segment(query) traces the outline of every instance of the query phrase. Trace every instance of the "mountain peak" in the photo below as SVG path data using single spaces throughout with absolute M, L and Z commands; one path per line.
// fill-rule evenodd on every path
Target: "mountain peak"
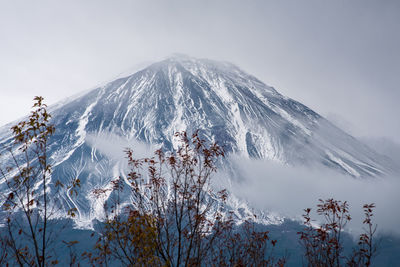
M 197 69 L 201 68 L 204 70 L 218 72 L 225 72 L 240 73 L 244 74 L 245 72 L 237 66 L 232 63 L 225 61 L 220 61 L 212 60 L 204 58 L 198 58 L 190 56 L 183 54 L 175 53 L 163 60 L 155 63 L 152 65 L 159 66 L 164 66 L 162 67 L 170 66 L 178 64 L 187 69 L 188 70 L 193 69 Z M 246 75 L 251 77 L 247 72 Z
M 76 149 L 84 145 L 87 134 L 112 133 L 136 139 L 143 142 L 160 145 L 167 149 L 177 148 L 173 136 L 175 132 L 184 131 L 192 132 L 198 129 L 205 140 L 219 143 L 227 153 L 239 153 L 248 157 L 272 160 L 287 164 L 315 165 L 320 164 L 336 169 L 353 176 L 373 176 L 386 173 L 390 168 L 380 156 L 309 108 L 296 101 L 281 95 L 274 89 L 230 63 L 190 57 L 186 55 L 178 54 L 156 63 L 132 75 L 118 79 L 54 109 L 53 116 L 60 132 L 72 150 L 67 155 L 72 155 Z
M 273 88 L 229 63 L 178 55 L 154 64 L 132 75 L 118 79 L 52 109 L 52 122 L 57 129 L 55 134 L 50 141 L 48 154 L 52 162 L 54 177 L 75 177 L 81 180 L 83 193 L 76 202 L 70 200 L 66 193 L 65 202 L 66 207 L 76 206 L 82 220 L 100 217 L 103 205 L 91 193 L 94 188 L 108 188 L 112 179 L 125 176 L 125 161 L 119 152 L 115 157 L 115 144 L 124 143 L 117 148 L 122 151 L 133 140 L 162 147 L 166 151 L 177 147 L 177 140 L 173 137 L 176 132 L 186 131 L 190 134 L 197 130 L 203 139 L 210 142 L 216 142 L 225 150 L 226 154 L 235 153 L 245 157 L 269 160 L 292 165 L 324 166 L 355 177 L 377 176 L 391 172 L 392 169 L 387 160 L 335 126 L 318 114 L 301 103 L 281 95 Z M 11 142 L 11 136 L 1 135 L 0 147 L 7 147 L 7 142 Z M 4 133 L 7 129 L 2 128 L 0 133 Z
M 251 158 L 263 158 L 289 164 L 313 165 L 317 163 L 334 168 L 354 176 L 372 176 L 386 173 L 384 161 L 372 151 L 352 137 L 331 124 L 320 115 L 298 102 L 283 96 L 274 89 L 230 63 L 190 57 L 186 55 L 178 54 L 156 63 L 130 76 L 121 78 L 93 91 L 70 104 L 72 106 L 82 103 L 78 108 L 71 108 L 71 115 L 60 111 L 57 116 L 68 122 L 73 118 L 80 118 L 80 128 L 70 133 L 71 128 L 65 129 L 72 136 L 78 132 L 112 132 L 148 143 L 162 145 L 166 150 L 177 146 L 173 138 L 174 132 L 200 130 L 201 135 L 210 142 L 218 142 L 227 152 L 239 153 Z M 83 136 L 80 142 L 84 143 Z

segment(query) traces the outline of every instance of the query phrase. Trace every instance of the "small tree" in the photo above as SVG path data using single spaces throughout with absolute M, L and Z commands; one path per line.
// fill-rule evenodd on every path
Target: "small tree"
M 325 222 L 320 226 L 317 227 L 312 225 L 312 220 L 310 215 L 311 209 L 309 208 L 305 209 L 304 220 L 305 230 L 298 233 L 300 236 L 300 241 L 305 251 L 305 258 L 307 261 L 307 266 L 318 267 L 361 266 L 370 266 L 372 258 L 376 252 L 376 248 L 373 242 L 373 236 L 377 227 L 372 224 L 372 220 L 374 204 L 364 205 L 365 217 L 364 224 L 368 225 L 365 233 L 361 233 L 357 248 L 353 249 L 353 253 L 349 256 L 345 256 L 342 238 L 342 235 L 346 225 L 351 220 L 348 203 L 339 201 L 333 199 L 321 200 L 320 198 L 317 211 L 318 215 L 322 216 Z
M 123 188 L 123 182 L 119 179 L 112 181 L 113 187 L 116 197 L 109 213 L 106 207 L 106 219 L 101 230 L 102 236 L 100 236 L 95 246 L 96 253 L 84 252 L 83 256 L 88 259 L 93 266 L 103 265 L 108 266 L 109 262 L 117 261 L 124 266 L 143 266 L 147 265 L 156 266 L 162 265 L 156 253 L 156 238 L 155 219 L 148 214 L 143 215 L 130 207 L 126 207 L 120 213 L 120 192 Z M 109 190 L 95 189 L 94 194 L 99 196 Z
M 249 220 L 243 223 L 240 227 L 234 227 L 234 224 L 226 224 L 227 228 L 222 233 L 221 239 L 220 237 L 217 244 L 213 249 L 212 266 L 276 266 L 281 267 L 286 265 L 286 257 L 278 258 L 274 257 L 274 248 L 278 240 L 271 240 L 268 231 L 257 231 L 255 228 L 255 224 Z
M 131 168 L 126 178 L 131 189 L 130 198 L 134 201 L 126 208 L 121 207 L 119 195 L 124 189 L 122 177 L 116 180 L 113 187 L 116 199 L 104 227 L 103 232 L 97 243 L 97 256 L 89 255 L 93 263 L 107 265 L 107 259 L 116 260 L 126 266 L 138 266 L 144 263 L 154 266 L 258 266 L 272 266 L 272 261 L 264 261 L 266 245 L 268 238 L 268 232 L 256 232 L 251 222 L 247 223 L 244 231 L 237 240 L 231 239 L 235 231 L 235 225 L 225 208 L 225 203 L 228 196 L 226 190 L 217 192 L 213 191 L 211 184 L 212 173 L 216 171 L 216 165 L 219 158 L 224 156 L 222 149 L 216 144 L 208 145 L 199 136 L 197 132 L 190 139 L 185 132 L 175 134 L 180 141 L 180 146 L 176 152 L 165 153 L 161 150 L 157 150 L 153 158 L 134 159 L 132 150 L 127 150 L 128 162 Z M 105 193 L 104 189 L 96 189 L 96 193 Z M 227 242 L 235 242 L 235 248 L 229 246 Z M 231 258 L 228 253 L 236 253 Z M 261 265 L 257 263 L 266 263 Z
M 33 110 L 27 120 L 23 121 L 12 127 L 14 138 L 12 145 L 9 149 L 10 160 L 4 162 L 10 166 L 0 166 L 1 181 L 4 186 L 1 203 L 5 217 L 1 218 L 6 225 L 7 229 L 6 233 L 2 235 L 1 241 L 7 249 L 7 263 L 22 266 L 46 266 L 59 263 L 54 252 L 55 233 L 49 227 L 49 223 L 55 212 L 61 210 L 56 196 L 63 184 L 59 181 L 54 184 L 50 185 L 51 167 L 48 158 L 49 137 L 54 133 L 55 129 L 50 122 L 51 115 L 47 111 L 47 107 L 43 102 L 43 97 L 34 97 Z M 69 211 L 70 215 L 74 215 L 74 211 Z M 79 181 L 75 181 L 75 185 L 79 185 Z
M 373 257 L 377 254 L 377 246 L 374 242 L 373 238 L 377 229 L 377 225 L 372 223 L 373 211 L 376 205 L 372 204 L 366 204 L 363 206 L 365 218 L 363 222 L 365 226 L 364 231 L 359 237 L 358 248 L 353 250 L 352 256 L 348 259 L 348 266 L 356 267 L 359 266 L 371 266 Z

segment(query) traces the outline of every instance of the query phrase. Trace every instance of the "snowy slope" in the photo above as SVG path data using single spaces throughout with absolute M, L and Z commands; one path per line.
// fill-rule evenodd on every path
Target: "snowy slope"
M 190 132 L 199 129 L 201 134 L 206 140 L 215 141 L 223 147 L 227 153 L 234 152 L 250 158 L 265 158 L 285 164 L 317 166 L 324 165 L 355 177 L 379 176 L 392 172 L 392 168 L 387 159 L 381 156 L 316 113 L 302 104 L 280 94 L 273 88 L 229 63 L 179 56 L 175 56 L 154 64 L 132 75 L 118 79 L 64 103 L 51 108 L 57 133 L 51 139 L 50 154 L 54 168 L 53 176 L 62 177 L 66 180 L 78 176 L 82 182 L 82 189 L 77 199 L 70 199 L 66 193 L 64 199 L 66 208 L 73 206 L 78 208 L 80 222 L 90 222 L 93 218 L 101 217 L 103 199 L 96 199 L 92 193 L 93 189 L 110 187 L 110 180 L 126 172 L 126 164 L 122 154 L 104 149 L 105 144 L 113 142 L 112 138 L 122 138 L 114 148 L 123 149 L 122 144 L 128 144 L 133 140 L 160 146 L 166 149 L 176 148 L 177 145 L 172 137 L 175 132 L 184 130 Z M 232 200 L 231 208 L 242 211 L 244 217 L 249 214 L 249 208 L 238 200 Z M 0 129 L 0 146 L 4 146 L 11 139 L 8 133 L 9 125 Z M 280 220 L 265 215 L 265 223 Z

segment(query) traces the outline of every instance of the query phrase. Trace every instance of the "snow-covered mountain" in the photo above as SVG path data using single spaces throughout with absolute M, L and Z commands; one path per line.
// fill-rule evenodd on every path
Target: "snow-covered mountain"
M 175 56 L 154 64 L 132 75 L 115 80 L 91 91 L 52 107 L 51 111 L 56 129 L 56 134 L 51 138 L 49 154 L 54 168 L 53 177 L 80 178 L 82 185 L 81 191 L 77 199 L 69 198 L 67 192 L 64 197 L 65 205 L 77 207 L 81 220 L 90 220 L 101 215 L 101 200 L 92 197 L 92 189 L 110 187 L 110 181 L 126 171 L 126 165 L 122 150 L 121 140 L 126 140 L 126 146 L 133 140 L 160 146 L 166 149 L 176 148 L 177 144 L 173 136 L 175 132 L 184 130 L 190 132 L 199 129 L 202 137 L 209 141 L 216 141 L 227 153 L 234 152 L 250 158 L 262 158 L 292 165 L 324 165 L 355 177 L 379 176 L 391 173 L 393 169 L 388 160 L 332 124 L 324 118 L 304 105 L 280 94 L 274 89 L 230 63 L 179 56 Z M 0 147 L 6 147 L 10 140 L 10 124 L 0 128 Z M 233 205 L 239 212 L 247 209 L 246 205 L 237 200 Z M 275 219 L 266 215 L 265 220 Z

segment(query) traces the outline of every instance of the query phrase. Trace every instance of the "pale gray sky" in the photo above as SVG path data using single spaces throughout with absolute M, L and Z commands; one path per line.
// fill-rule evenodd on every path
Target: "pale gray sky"
M 213 1 L 165 0 L 128 1 L 72 0 L 59 1 L 29 0 L 0 0 L 0 126 L 28 113 L 34 95 L 43 95 L 49 104 L 112 79 L 120 73 L 137 68 L 147 62 L 161 59 L 175 52 L 185 53 L 192 56 L 231 61 L 284 94 L 305 104 L 321 114 L 342 122 L 356 136 L 386 136 L 400 142 L 400 87 L 400 1 L 394 0 L 334 0 L 250 1 L 218 0 Z

